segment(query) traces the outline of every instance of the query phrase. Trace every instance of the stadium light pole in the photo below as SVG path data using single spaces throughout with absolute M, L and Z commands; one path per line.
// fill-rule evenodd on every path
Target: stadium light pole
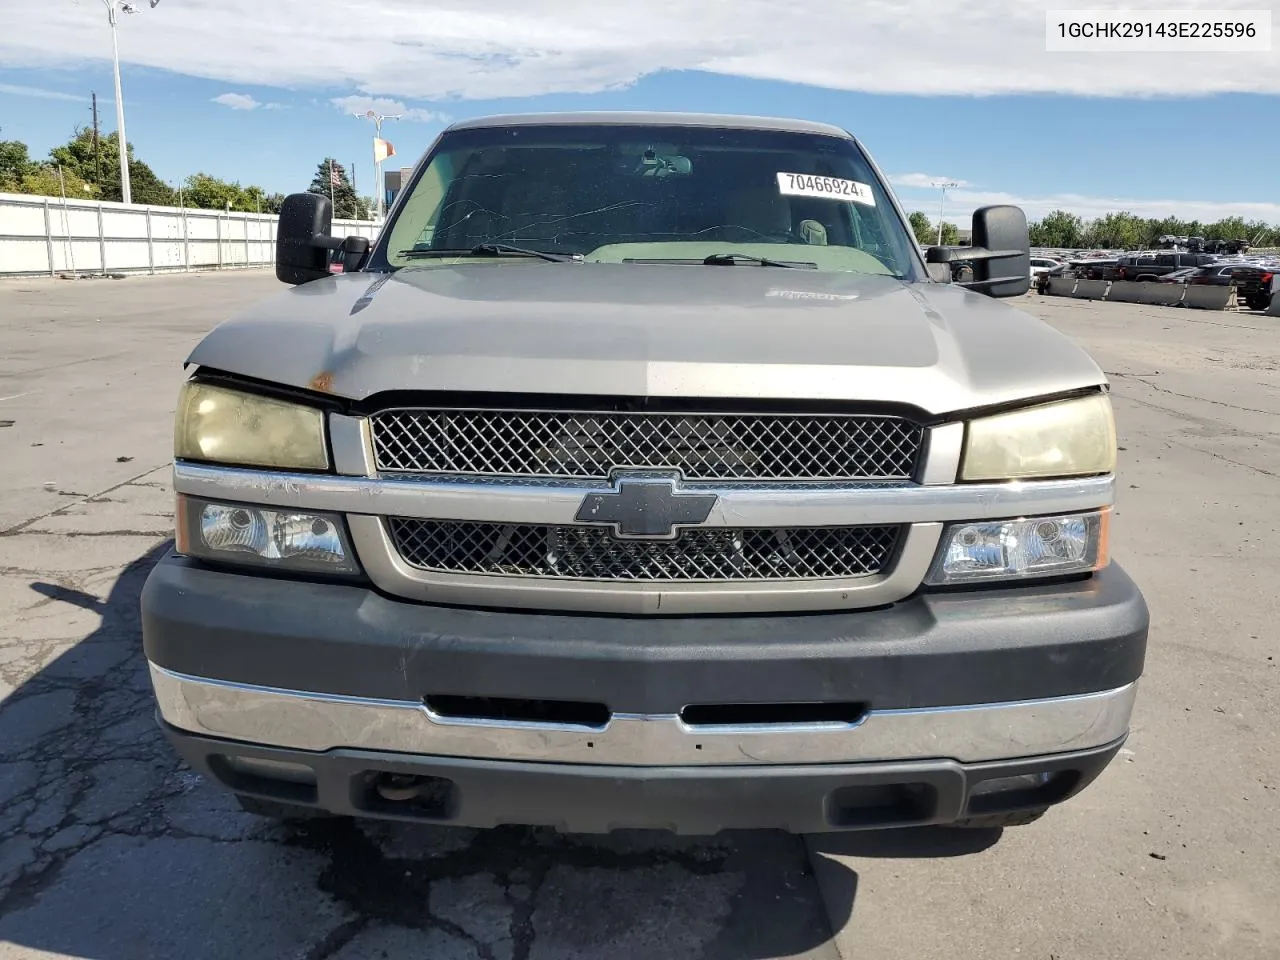
M 941 193 L 940 209 L 938 225 L 938 234 L 937 245 L 942 246 L 943 216 L 945 206 L 946 190 L 960 186 L 956 181 L 936 181 L 931 184 L 936 188 L 941 188 L 942 194 Z
M 130 14 L 137 12 L 136 7 L 125 0 L 102 0 L 107 8 L 112 35 L 114 83 L 117 119 L 117 128 L 121 175 L 122 201 L 126 204 L 132 203 L 131 182 L 128 161 L 128 154 L 118 48 L 118 12 Z M 154 9 L 161 0 L 149 0 L 150 7 Z
M 400 115 L 382 115 L 371 109 L 363 113 L 352 113 L 356 119 L 366 119 L 372 121 L 375 127 L 374 159 L 375 175 L 375 220 L 381 221 L 383 217 L 385 192 L 382 173 L 382 159 L 378 156 L 377 141 L 381 139 L 381 126 L 384 121 L 401 119 Z

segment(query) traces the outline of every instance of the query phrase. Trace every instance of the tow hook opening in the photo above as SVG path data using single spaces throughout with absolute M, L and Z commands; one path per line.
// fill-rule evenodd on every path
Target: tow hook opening
M 363 805 L 368 811 L 412 819 L 447 820 L 455 816 L 457 807 L 457 788 L 454 782 L 446 778 L 385 771 L 367 771 L 364 778 L 365 786 Z

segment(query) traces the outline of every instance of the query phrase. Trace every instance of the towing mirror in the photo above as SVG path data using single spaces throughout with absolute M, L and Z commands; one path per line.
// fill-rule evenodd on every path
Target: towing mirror
M 283 283 L 298 285 L 329 276 L 331 251 L 343 248 L 344 241 L 329 235 L 332 228 L 332 205 L 328 198 L 318 194 L 302 193 L 288 196 L 282 206 L 277 229 L 276 254 L 276 277 Z
M 972 268 L 973 278 L 956 284 L 996 298 L 1021 296 L 1030 290 L 1030 247 L 1026 215 L 1019 207 L 1008 205 L 996 205 L 981 208 L 972 215 L 972 247 L 931 247 L 925 252 L 928 264 L 950 264 L 961 261 Z

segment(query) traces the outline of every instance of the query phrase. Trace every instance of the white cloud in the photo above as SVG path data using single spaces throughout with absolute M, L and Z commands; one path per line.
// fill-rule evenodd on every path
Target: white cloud
M 1012 204 L 1022 207 L 1029 220 L 1036 220 L 1057 209 L 1062 209 L 1088 220 L 1110 213 L 1125 211 L 1143 217 L 1158 218 L 1173 217 L 1204 222 L 1214 222 L 1227 217 L 1239 216 L 1246 220 L 1260 220 L 1271 224 L 1280 223 L 1280 203 L 1263 201 L 1225 202 L 1208 200 L 1138 199 L 1119 197 L 1102 197 L 1077 194 L 1055 194 L 1039 196 L 974 190 L 948 191 L 946 220 L 967 228 L 973 209 L 992 204 Z M 901 191 L 899 198 L 907 211 L 919 209 L 936 218 L 938 194 L 918 194 L 913 191 Z
M 80 102 L 89 102 L 90 98 L 86 96 L 71 94 L 59 91 L 20 85 L 0 84 L 0 94 L 15 96 L 56 100 Z
M 591 92 L 623 86 L 659 70 L 695 70 L 879 93 L 946 94 L 1052 93 L 1098 96 L 1199 95 L 1232 91 L 1280 93 L 1280 46 L 1267 53 L 1046 53 L 1045 10 L 1068 5 L 1061 0 L 972 0 L 958 14 L 932 0 L 880 0 L 854 5 L 845 0 L 801 0 L 781 7 L 773 0 L 707 0 L 680 6 L 678 16 L 654 16 L 651 6 L 594 0 L 493 0 L 480 6 L 469 0 L 365 0 L 353 22 L 349 0 L 183 0 L 126 20 L 119 36 L 124 61 L 234 83 L 298 88 L 343 85 L 370 97 L 429 101 L 533 96 L 550 92 Z M 9 68 L 83 64 L 85 58 L 109 58 L 111 45 L 96 4 L 32 4 L 20 30 L 6 30 L 0 40 L 0 60 Z M 1214 9 L 1253 9 L 1269 6 L 1256 0 L 1212 0 Z M 1160 9 L 1166 0 L 1125 0 L 1127 8 Z
M 250 95 L 234 93 L 226 93 L 213 98 L 212 101 L 235 110 L 253 110 L 263 105 Z
M 889 175 L 888 179 L 895 187 L 920 188 L 932 188 L 935 183 L 947 182 L 955 184 L 959 187 L 966 187 L 972 185 L 967 181 L 941 176 L 937 176 L 919 173 L 909 173 L 897 175 Z
M 450 118 L 445 114 L 420 108 L 409 108 L 401 101 L 385 98 L 376 98 L 357 95 L 331 99 L 331 103 L 339 109 L 350 114 L 364 114 L 369 111 L 388 117 L 398 117 L 402 120 L 414 122 L 448 122 Z

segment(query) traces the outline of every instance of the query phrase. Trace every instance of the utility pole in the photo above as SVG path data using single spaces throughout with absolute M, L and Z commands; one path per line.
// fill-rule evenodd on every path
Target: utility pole
M 118 10 L 131 14 L 136 12 L 134 5 L 126 0 L 103 0 L 108 12 L 108 19 L 112 34 L 114 81 L 120 162 L 122 201 L 127 204 L 132 203 L 131 185 L 128 161 L 127 143 L 121 82 L 117 33 L 118 19 Z M 149 0 L 150 8 L 155 8 L 161 0 Z
M 100 130 L 96 96 L 96 92 L 92 92 L 93 138 L 93 142 L 95 169 L 95 185 L 100 187 L 101 183 Z
M 938 225 L 937 246 L 942 246 L 943 216 L 945 208 L 946 189 L 958 187 L 958 183 L 954 181 L 935 181 L 932 186 L 941 188 L 942 192 Z
M 374 155 L 375 181 L 375 219 L 379 221 L 383 218 L 385 193 L 382 174 L 382 158 L 379 152 L 379 142 L 381 138 L 381 126 L 384 121 L 401 119 L 399 115 L 381 115 L 372 109 L 363 114 L 352 114 L 358 119 L 367 119 L 373 122 L 375 126 Z

